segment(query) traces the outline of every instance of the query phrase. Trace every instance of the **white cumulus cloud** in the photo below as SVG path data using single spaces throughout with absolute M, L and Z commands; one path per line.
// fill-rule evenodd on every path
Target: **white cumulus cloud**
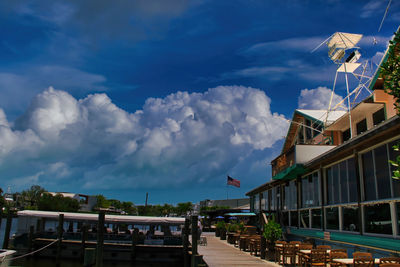
M 252 153 L 270 148 L 283 136 L 287 128 L 287 123 L 282 119 L 283 115 L 271 112 L 270 107 L 271 99 L 261 90 L 242 86 L 220 86 L 201 93 L 178 92 L 163 98 L 149 98 L 141 109 L 131 114 L 117 107 L 106 94 L 92 94 L 83 99 L 76 99 L 67 92 L 50 88 L 39 94 L 34 98 L 25 113 L 14 122 L 8 122 L 5 113 L 0 108 L 0 173 L 8 181 L 0 186 L 12 185 L 22 186 L 21 181 L 32 181 L 48 188 L 76 189 L 76 185 L 82 186 L 89 190 L 117 188 L 134 188 L 175 186 L 196 181 L 210 181 L 223 175 Z
M 331 106 L 332 109 L 333 107 L 344 99 L 341 96 L 334 93 L 332 97 L 332 91 L 332 90 L 326 87 L 320 87 L 313 89 L 302 89 L 298 100 L 298 104 L 299 108 L 304 109 L 308 109 L 327 110 L 329 107 L 329 103 L 332 98 Z

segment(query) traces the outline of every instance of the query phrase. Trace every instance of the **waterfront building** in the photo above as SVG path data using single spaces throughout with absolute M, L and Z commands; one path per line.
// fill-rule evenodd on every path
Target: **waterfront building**
M 327 118 L 326 111 L 304 110 L 296 110 L 280 155 L 272 161 L 272 180 L 246 193 L 250 198 L 251 211 L 259 214 L 263 213 L 267 215 L 275 214 L 277 219 L 285 228 L 289 235 L 313 238 L 340 243 L 379 249 L 394 253 L 400 253 L 400 181 L 392 178 L 394 168 L 389 162 L 400 155 L 399 151 L 394 151 L 392 147 L 400 141 L 400 118 L 396 113 L 394 106 L 395 99 L 383 90 L 383 80 L 378 70 L 369 86 L 372 94 L 355 106 L 348 112 L 329 113 Z

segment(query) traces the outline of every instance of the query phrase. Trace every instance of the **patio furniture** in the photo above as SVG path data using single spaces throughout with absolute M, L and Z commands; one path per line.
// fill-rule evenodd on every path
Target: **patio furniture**
M 384 263 L 382 264 L 378 265 L 381 267 L 400 267 L 400 263 Z
M 330 250 L 331 248 L 331 246 L 329 245 L 317 245 L 316 247 L 317 249 L 321 249 Z
M 298 245 L 303 243 L 300 241 L 291 241 L 288 243 L 293 244 L 297 244 Z
M 313 245 L 311 244 L 299 244 L 297 255 L 298 255 L 298 262 L 299 266 L 303 266 L 303 264 L 307 263 L 309 261 L 309 257 L 310 258 L 308 254 L 300 252 L 303 250 L 310 250 L 310 252 L 313 248 Z
M 363 252 L 354 252 L 353 255 L 353 266 L 356 267 L 370 267 L 374 266 L 374 260 L 371 253 Z
M 255 236 L 252 238 L 250 238 L 249 244 L 250 254 L 253 255 L 257 256 L 257 254 L 260 250 L 261 236 Z
M 298 247 L 297 249 L 296 244 L 292 244 L 288 243 L 290 244 L 284 244 L 283 248 L 282 259 L 282 264 L 284 265 L 288 264 L 287 259 L 290 259 L 290 264 L 293 265 L 296 263 L 296 258 Z
M 390 264 L 395 263 L 400 264 L 400 257 L 383 257 L 385 258 L 380 258 L 380 264 Z
M 310 254 L 310 258 L 308 263 L 307 264 L 311 266 L 326 266 L 328 261 L 328 254 L 326 250 L 327 249 L 312 249 Z
M 330 255 L 330 263 L 329 261 L 330 266 L 347 266 L 344 264 L 339 262 L 335 262 L 334 259 L 339 259 L 348 258 L 347 252 L 339 251 L 335 250 L 331 250 Z
M 283 253 L 283 248 L 284 244 L 288 244 L 287 243 L 286 241 L 277 240 L 279 241 L 275 241 L 275 262 L 278 262 L 279 264 L 282 255 Z

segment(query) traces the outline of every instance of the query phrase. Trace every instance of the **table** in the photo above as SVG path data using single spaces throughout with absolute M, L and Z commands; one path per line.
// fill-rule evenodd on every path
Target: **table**
M 311 254 L 311 250 L 299 250 L 300 253 L 307 254 Z M 331 250 L 327 250 L 325 251 L 329 254 Z
M 344 264 L 348 265 L 352 265 L 353 263 L 353 258 L 344 258 L 342 259 L 332 259 L 332 261 L 333 261 Z M 374 261 L 375 264 L 379 264 L 380 263 L 380 259 L 379 258 L 375 258 Z

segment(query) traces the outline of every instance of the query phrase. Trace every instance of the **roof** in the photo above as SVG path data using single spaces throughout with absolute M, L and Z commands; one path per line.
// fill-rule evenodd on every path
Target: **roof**
M 325 121 L 327 114 L 327 110 L 312 110 L 300 109 L 296 109 L 297 112 L 310 118 L 315 120 L 322 121 L 320 122 Z M 328 114 L 327 120 L 327 124 L 329 124 L 335 121 L 345 114 L 347 112 L 345 111 L 330 111 Z
M 114 222 L 122 223 L 141 224 L 147 225 L 148 224 L 164 224 L 181 225 L 185 223 L 185 218 L 171 217 L 161 217 L 139 216 L 110 215 L 105 215 L 105 222 L 111 223 Z M 82 213 L 60 212 L 45 211 L 27 210 L 22 211 L 18 211 L 17 214 L 19 216 L 34 217 L 47 218 L 57 220 L 60 214 L 64 214 L 64 219 L 72 221 L 98 221 L 98 214 L 90 213 Z

